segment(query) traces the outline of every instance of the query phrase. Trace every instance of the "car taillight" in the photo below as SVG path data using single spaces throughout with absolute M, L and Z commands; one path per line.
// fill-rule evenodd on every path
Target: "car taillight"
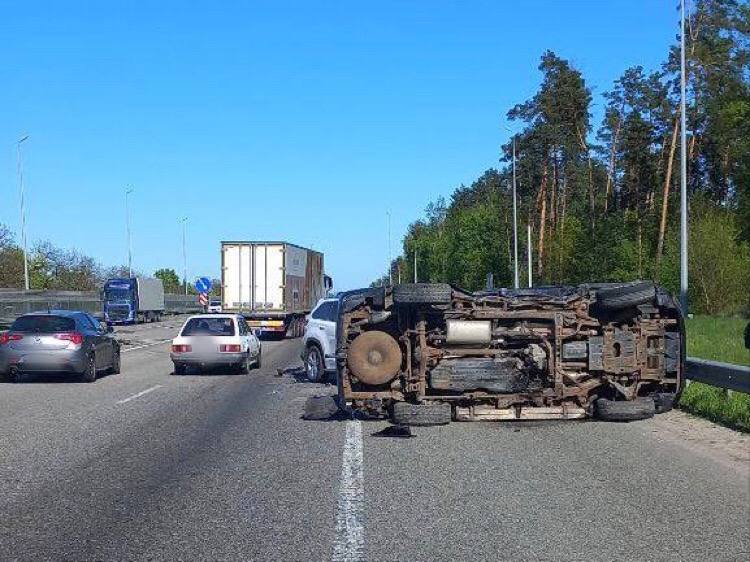
M 192 350 L 192 346 L 183 344 L 184 345 L 172 345 L 172 352 L 175 353 L 184 353 L 191 352 Z
M 23 339 L 23 336 L 20 334 L 4 333 L 0 333 L 0 345 L 4 345 L 9 343 L 11 341 L 18 341 Z
M 220 350 L 220 352 L 235 353 L 239 353 L 241 350 L 241 346 L 237 344 L 223 344 L 219 346 Z
M 81 345 L 84 339 L 82 334 L 75 332 L 68 333 L 63 333 L 55 334 L 55 338 L 60 340 L 72 342 L 75 345 Z

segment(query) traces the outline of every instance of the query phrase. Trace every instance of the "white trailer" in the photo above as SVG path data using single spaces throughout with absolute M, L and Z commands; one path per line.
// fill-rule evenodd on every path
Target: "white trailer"
M 324 273 L 324 257 L 322 253 L 285 242 L 255 241 L 225 241 L 221 243 L 222 267 L 222 310 L 243 314 L 251 327 L 260 331 L 279 334 L 288 334 L 293 337 L 301 336 L 304 330 L 304 318 L 330 288 L 330 279 Z

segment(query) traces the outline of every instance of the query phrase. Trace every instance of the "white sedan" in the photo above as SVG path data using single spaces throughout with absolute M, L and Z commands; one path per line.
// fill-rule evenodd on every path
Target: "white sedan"
M 184 375 L 188 367 L 206 368 L 211 367 L 231 367 L 238 373 L 247 374 L 252 367 L 260 368 L 262 351 L 260 342 L 241 315 L 231 314 L 204 314 L 190 317 L 183 326 L 178 336 L 172 340 L 171 356 L 174 366 L 174 375 Z

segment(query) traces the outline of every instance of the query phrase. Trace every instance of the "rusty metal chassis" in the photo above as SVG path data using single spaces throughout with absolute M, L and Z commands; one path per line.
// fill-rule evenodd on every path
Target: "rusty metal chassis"
M 666 379 L 663 360 L 665 326 L 677 324 L 676 320 L 653 314 L 634 325 L 622 326 L 611 322 L 604 324 L 589 314 L 589 298 L 577 297 L 564 303 L 515 300 L 497 296 L 479 298 L 470 296 L 454 296 L 450 305 L 393 308 L 388 295 L 385 309 L 394 311 L 398 320 L 397 338 L 405 349 L 401 375 L 385 388 L 359 390 L 354 388 L 345 362 L 341 365 L 343 397 L 349 402 L 371 408 L 382 403 L 409 399 L 415 401 L 442 400 L 467 405 L 481 404 L 502 409 L 524 405 L 542 408 L 557 407 L 579 407 L 589 411 L 600 387 L 610 385 L 626 399 L 634 399 L 643 385 L 666 383 L 677 384 L 677 379 Z M 476 348 L 451 348 L 431 346 L 440 338 L 427 328 L 430 315 L 442 315 L 445 319 L 492 320 L 499 324 L 493 333 L 509 339 L 517 339 L 537 343 L 546 349 L 552 386 L 533 393 L 499 394 L 477 391 L 458 394 L 428 393 L 427 372 L 440 360 L 448 356 L 494 357 L 503 351 L 492 347 Z M 563 342 L 590 336 L 604 336 L 604 350 L 612 350 L 615 333 L 619 328 L 635 333 L 636 349 L 633 355 L 624 359 L 612 353 L 603 353 L 603 371 L 591 372 L 587 361 L 562 360 Z M 345 346 L 369 323 L 371 310 L 367 305 L 344 314 Z M 649 348 L 649 341 L 661 342 L 655 347 Z

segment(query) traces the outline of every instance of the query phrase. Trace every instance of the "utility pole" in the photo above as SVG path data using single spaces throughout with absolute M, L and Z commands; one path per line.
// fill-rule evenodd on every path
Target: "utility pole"
M 17 141 L 17 170 L 19 181 L 20 202 L 21 224 L 21 235 L 23 251 L 24 265 L 24 274 L 25 290 L 29 292 L 30 284 L 28 262 L 28 252 L 27 247 L 26 224 L 25 201 L 25 191 L 21 150 L 21 144 L 29 138 L 29 135 L 25 135 Z
M 514 260 L 514 288 L 519 289 L 519 274 L 518 251 L 517 209 L 517 198 L 516 175 L 516 135 L 514 135 L 512 145 L 512 183 L 513 211 Z
M 531 224 L 527 222 L 527 260 L 528 282 L 528 286 L 530 289 L 533 285 L 532 260 L 532 247 Z
M 685 50 L 685 0 L 681 0 L 681 81 L 680 85 L 681 91 L 681 184 L 680 200 L 681 204 L 680 225 L 680 301 L 683 315 L 687 316 L 688 312 L 688 225 L 687 176 L 686 131 L 686 73 Z
M 182 243 L 183 265 L 184 292 L 186 296 L 188 295 L 187 276 L 187 269 L 186 246 L 186 225 L 188 218 L 184 217 L 178 221 L 182 224 Z
M 125 199 L 126 221 L 127 246 L 128 252 L 128 266 L 129 278 L 132 278 L 132 253 L 131 230 L 130 216 L 129 203 L 129 195 L 134 191 L 132 187 L 128 186 L 125 190 Z
M 391 216 L 390 211 L 386 211 L 387 218 L 388 256 L 389 278 L 389 282 L 392 287 L 393 284 L 392 256 L 391 249 Z

